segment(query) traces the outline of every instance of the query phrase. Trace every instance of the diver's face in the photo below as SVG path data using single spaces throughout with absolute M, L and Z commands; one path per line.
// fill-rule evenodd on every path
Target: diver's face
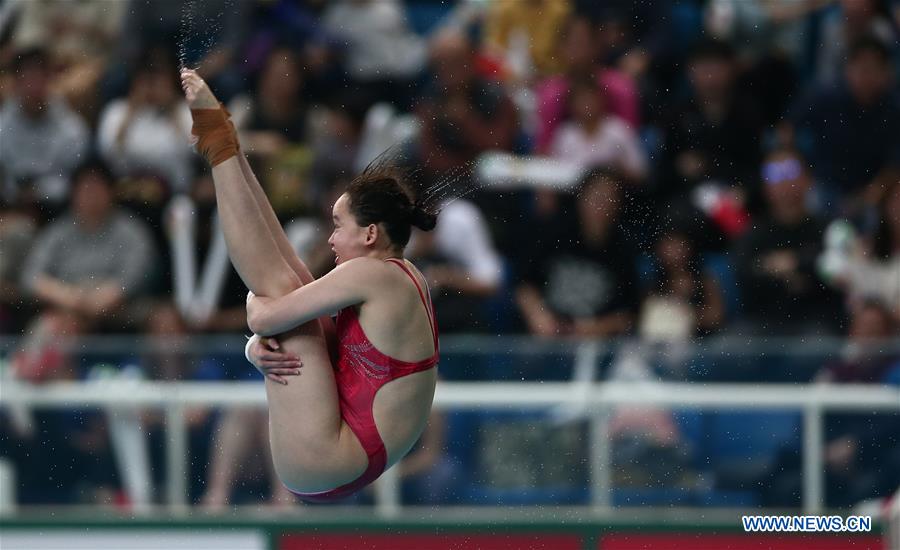
M 366 238 L 367 232 L 365 227 L 360 227 L 349 209 L 349 198 L 347 194 L 342 194 L 332 207 L 332 219 L 334 228 L 328 242 L 335 255 L 336 266 L 347 260 L 365 255 L 366 249 Z

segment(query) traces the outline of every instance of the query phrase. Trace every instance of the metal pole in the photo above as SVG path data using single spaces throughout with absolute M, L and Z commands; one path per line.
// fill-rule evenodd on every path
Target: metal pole
M 375 483 L 376 503 L 376 510 L 377 514 L 383 517 L 397 517 L 401 511 L 399 471 L 399 463 L 391 468 L 387 469 Z
M 590 468 L 589 472 L 591 485 L 591 505 L 595 508 L 606 510 L 610 509 L 612 505 L 612 449 L 610 438 L 609 422 L 610 418 L 610 408 L 604 405 L 597 405 L 598 408 L 592 416 L 590 423 Z
M 804 411 L 803 458 L 803 492 L 802 505 L 804 512 L 809 515 L 820 514 L 823 508 L 824 487 L 823 436 L 823 414 L 821 406 L 817 404 L 808 404 Z
M 167 455 L 167 499 L 170 509 L 174 513 L 186 511 L 188 503 L 187 486 L 187 472 L 186 463 L 188 459 L 188 437 L 183 405 L 169 405 L 166 409 L 166 423 L 168 436 Z

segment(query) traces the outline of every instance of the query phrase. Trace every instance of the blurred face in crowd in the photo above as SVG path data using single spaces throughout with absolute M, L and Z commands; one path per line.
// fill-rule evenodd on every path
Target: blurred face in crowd
M 583 18 L 573 18 L 566 28 L 566 32 L 562 39 L 561 48 L 561 57 L 568 65 L 570 72 L 581 73 L 589 73 L 593 68 L 595 63 L 596 47 L 594 37 L 594 30 L 590 22 Z
M 170 108 L 178 103 L 183 96 L 180 85 L 174 54 L 166 48 L 159 46 L 155 46 L 142 53 L 135 70 L 129 92 L 129 99 L 137 106 L 143 106 L 162 110 Z
M 570 115 L 572 119 L 580 125 L 592 129 L 595 123 L 603 118 L 605 114 L 605 103 L 598 87 L 586 84 L 576 85 L 571 92 L 570 99 Z
M 176 73 L 174 69 L 150 68 L 137 72 L 132 83 L 131 96 L 140 103 L 153 108 L 164 109 L 173 105 L 180 97 L 177 81 L 173 77 Z
M 855 56 L 848 61 L 845 71 L 845 76 L 851 92 L 856 101 L 863 105 L 873 104 L 883 97 L 890 89 L 892 80 L 892 72 L 889 62 L 883 58 L 879 52 L 867 49 L 857 52 Z
M 16 92 L 21 100 L 24 111 L 32 116 L 40 114 L 47 102 L 50 80 L 50 72 L 43 62 L 33 60 L 26 63 L 21 67 L 16 80 Z
M 348 145 L 352 145 L 356 143 L 360 130 L 358 124 L 345 112 L 340 109 L 334 108 L 328 110 L 326 114 L 327 128 L 328 135 L 339 143 Z
M 861 344 L 884 339 L 891 337 L 893 333 L 891 320 L 887 311 L 877 305 L 867 304 L 859 308 L 853 316 L 849 332 L 850 339 Z
M 663 236 L 657 244 L 656 249 L 657 258 L 664 268 L 670 270 L 687 265 L 691 254 L 691 246 L 689 241 L 686 236 L 680 233 L 674 232 Z
M 432 46 L 432 59 L 437 78 L 440 84 L 449 91 L 457 91 L 466 87 L 474 75 L 474 55 L 470 44 L 464 36 L 455 32 L 444 32 L 434 39 Z
M 613 10 L 605 15 L 600 23 L 596 34 L 597 38 L 596 40 L 597 46 L 601 51 L 615 51 L 621 48 L 631 40 L 631 26 L 627 15 L 621 11 L 617 10 Z
M 789 154 L 778 154 L 768 157 L 763 166 L 763 178 L 766 197 L 773 212 L 777 215 L 781 213 L 800 213 L 805 211 L 805 200 L 812 183 L 809 175 L 801 160 Z
M 588 181 L 578 196 L 579 217 L 584 235 L 588 238 L 601 239 L 606 236 L 618 221 L 621 208 L 622 192 L 620 183 L 608 175 L 599 175 Z
M 734 69 L 732 64 L 728 59 L 720 57 L 702 57 L 692 60 L 689 69 L 689 78 L 695 94 L 700 101 L 717 101 L 726 98 L 731 90 L 734 78 Z
M 290 49 L 282 48 L 273 51 L 268 59 L 261 76 L 259 90 L 260 96 L 280 101 L 289 100 L 297 100 L 303 83 L 299 65 L 295 54 Z
M 113 194 L 111 182 L 107 181 L 103 175 L 95 171 L 88 171 L 80 176 L 75 183 L 72 198 L 72 208 L 75 216 L 79 223 L 90 228 L 96 228 L 105 222 L 113 207 Z

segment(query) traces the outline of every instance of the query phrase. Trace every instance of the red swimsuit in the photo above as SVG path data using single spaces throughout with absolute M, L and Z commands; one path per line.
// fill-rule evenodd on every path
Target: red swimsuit
M 336 329 L 339 341 L 339 351 L 335 374 L 340 403 L 341 416 L 359 440 L 368 457 L 368 466 L 361 476 L 349 483 L 331 490 L 319 493 L 296 493 L 304 500 L 312 502 L 331 501 L 349 496 L 377 479 L 386 468 L 387 454 L 373 417 L 373 406 L 376 392 L 387 383 L 407 375 L 430 369 L 438 363 L 438 334 L 430 296 L 427 300 L 416 278 L 402 260 L 392 258 L 387 260 L 401 267 L 414 283 L 425 306 L 432 328 L 435 352 L 430 358 L 415 362 L 406 362 L 387 356 L 376 349 L 366 336 L 361 326 L 354 305 L 340 310 L 337 316 Z

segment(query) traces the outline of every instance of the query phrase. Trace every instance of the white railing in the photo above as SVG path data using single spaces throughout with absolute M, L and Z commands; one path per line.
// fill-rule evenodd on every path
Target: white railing
M 803 454 L 803 509 L 808 514 L 822 513 L 823 505 L 823 412 L 828 411 L 900 411 L 900 389 L 879 386 L 835 385 L 727 384 L 639 383 L 574 381 L 559 383 L 504 382 L 468 383 L 439 382 L 435 399 L 435 408 L 449 410 L 541 410 L 560 406 L 576 408 L 591 421 L 590 440 L 591 503 L 599 509 L 611 507 L 611 452 L 608 421 L 611 407 L 628 404 L 656 405 L 689 409 L 801 409 L 804 416 Z M 188 506 L 186 465 L 188 439 L 184 411 L 189 406 L 266 406 L 263 385 L 256 383 L 199 382 L 158 382 L 103 380 L 76 383 L 64 382 L 34 386 L 8 380 L 0 385 L 0 406 L 50 408 L 98 407 L 115 411 L 126 411 L 138 408 L 159 408 L 165 411 L 168 433 L 167 464 L 168 470 L 167 503 L 173 512 L 185 512 Z M 376 511 L 385 516 L 395 516 L 401 509 L 396 468 L 385 473 L 376 485 Z

